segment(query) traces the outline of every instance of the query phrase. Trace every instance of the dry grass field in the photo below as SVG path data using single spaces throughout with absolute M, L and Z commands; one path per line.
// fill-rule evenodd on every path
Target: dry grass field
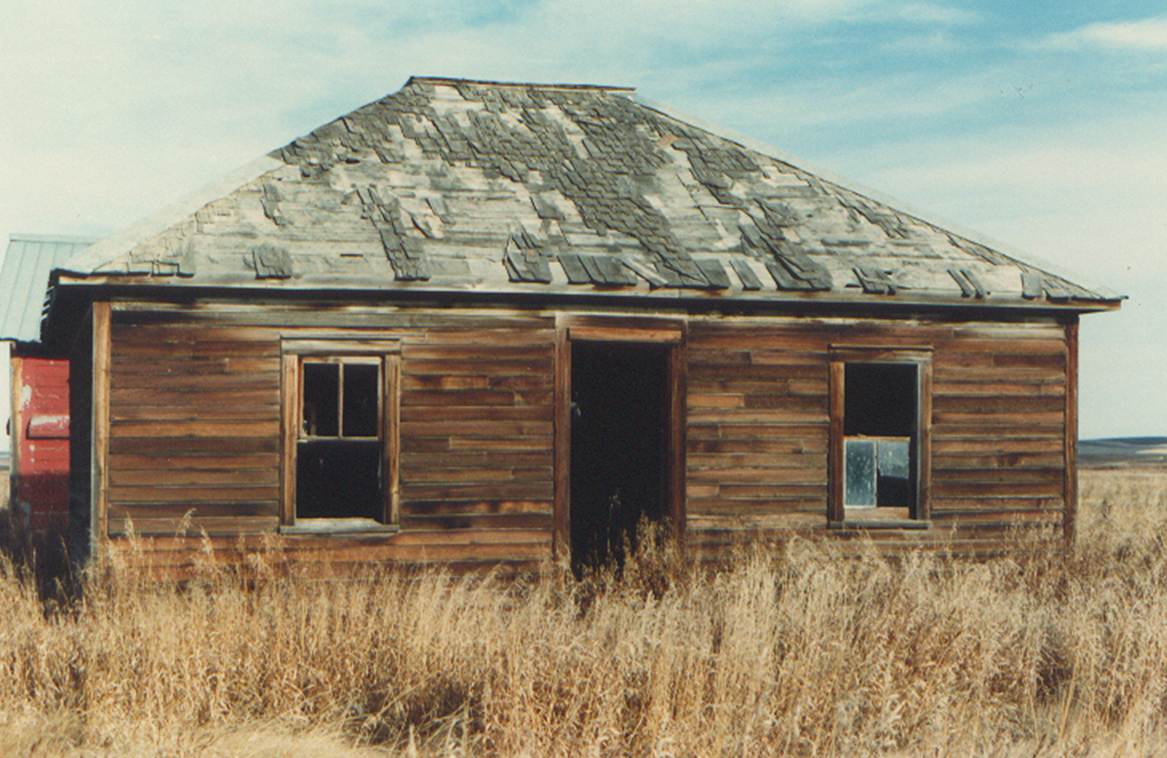
M 826 546 L 796 542 L 778 555 L 744 554 L 732 569 L 710 576 L 677 569 L 667 555 L 632 567 L 619 585 L 597 581 L 583 586 L 557 578 L 517 585 L 487 578 L 385 575 L 345 581 L 277 579 L 263 560 L 250 567 L 246 581 L 209 568 L 186 588 L 139 586 L 111 567 L 87 580 L 82 601 L 48 610 L 10 565 L 0 579 L 0 755 L 271 755 L 364 754 L 639 755 L 868 754 L 1111 755 L 1156 754 L 1167 750 L 1167 474 L 1138 476 L 1086 473 L 1080 541 L 1071 555 L 1033 553 L 1023 559 L 970 563 L 920 556 L 893 564 L 873 553 L 843 561 Z

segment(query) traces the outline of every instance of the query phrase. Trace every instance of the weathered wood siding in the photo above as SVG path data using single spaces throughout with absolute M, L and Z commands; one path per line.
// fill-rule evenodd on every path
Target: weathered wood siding
M 933 349 L 931 530 L 868 530 L 875 539 L 914 545 L 924 543 L 975 553 L 997 550 L 1016 526 L 1044 526 L 1051 537 L 1062 524 L 1067 473 L 1064 445 L 1067 419 L 1067 327 L 1052 320 L 1011 323 L 951 323 L 831 319 L 720 320 L 690 322 L 688 336 L 688 533 L 690 545 L 712 548 L 760 534 L 774 536 L 826 529 L 829 423 L 828 376 L 831 344 Z M 838 537 L 856 536 L 855 530 L 830 530 Z
M 229 561 L 241 535 L 254 546 L 278 530 L 280 506 L 280 340 L 337 331 L 401 340 L 400 533 L 393 535 L 288 535 L 278 548 L 304 559 L 533 563 L 551 555 L 554 502 L 554 393 L 556 329 L 554 314 L 360 308 L 249 308 L 226 306 L 156 311 L 134 305 L 113 310 L 109 400 L 108 533 L 117 544 L 131 530 L 151 538 L 144 560 L 157 565 L 187 566 L 197 558 L 202 530 Z M 691 316 L 686 336 L 686 541 L 705 553 L 754 537 L 780 538 L 794 534 L 853 538 L 855 530 L 827 529 L 830 346 L 836 344 L 932 348 L 933 376 L 931 530 L 873 530 L 873 537 L 897 545 L 934 544 L 979 554 L 999 549 L 1015 524 L 1044 527 L 1051 536 L 1063 522 L 1067 492 L 1068 327 L 1051 319 L 1012 323 Z
M 283 550 L 331 560 L 392 559 L 453 562 L 538 560 L 549 554 L 553 500 L 552 419 L 554 320 L 541 317 L 376 313 L 356 309 L 267 311 L 228 310 L 182 313 L 114 312 L 110 394 L 109 534 L 117 538 L 130 532 L 150 536 L 151 562 L 188 561 L 199 540 L 174 535 L 207 533 L 229 555 L 237 536 L 277 532 L 280 506 L 280 340 L 336 330 L 401 340 L 400 533 L 395 535 L 332 536 L 296 535 L 282 539 Z

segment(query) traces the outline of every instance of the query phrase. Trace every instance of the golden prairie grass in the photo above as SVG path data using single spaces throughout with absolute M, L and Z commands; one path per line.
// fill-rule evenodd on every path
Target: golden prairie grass
M 140 584 L 113 570 L 89 578 L 79 602 L 46 610 L 33 586 L 7 565 L 0 580 L 0 753 L 7 755 L 110 754 L 218 755 L 415 754 L 589 755 L 916 754 L 1156 754 L 1167 744 L 1167 510 L 1143 506 L 1162 490 L 1128 493 L 1085 475 L 1080 541 L 1072 553 L 1030 551 L 1025 557 L 974 563 L 917 555 L 893 562 L 872 551 L 844 561 L 826 544 L 795 542 L 776 553 L 746 552 L 721 573 L 698 573 L 666 553 L 630 566 L 619 584 L 603 577 L 579 585 L 560 575 L 523 584 L 497 578 L 388 573 L 342 581 L 276 578 L 258 561 L 244 577 L 209 568 L 184 588 Z

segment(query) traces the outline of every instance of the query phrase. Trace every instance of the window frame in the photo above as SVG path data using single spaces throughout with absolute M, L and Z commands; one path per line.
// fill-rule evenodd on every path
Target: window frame
M 396 532 L 399 528 L 400 394 L 400 339 L 355 339 L 351 337 L 314 337 L 281 340 L 281 498 L 280 531 L 284 533 Z M 338 418 L 338 434 L 334 436 L 303 435 L 303 366 L 316 363 L 365 364 L 375 363 L 379 366 L 380 388 L 378 399 L 378 440 L 381 446 L 382 480 L 379 484 L 383 499 L 382 520 L 376 521 L 365 517 L 297 518 L 296 507 L 297 458 L 299 442 L 317 440 L 372 440 L 372 437 L 343 437 L 343 418 Z M 337 412 L 344 414 L 342 405 Z
M 835 528 L 929 528 L 931 521 L 931 436 L 932 414 L 932 351 L 930 347 L 910 346 L 832 345 L 830 349 L 829 413 L 830 419 L 829 441 L 828 526 Z M 910 511 L 907 518 L 867 519 L 848 518 L 848 510 L 855 516 L 859 510 L 872 512 L 875 508 L 849 509 L 845 507 L 845 448 L 846 368 L 848 364 L 885 364 L 914 365 L 917 370 L 916 425 L 911 437 L 916 458 L 915 473 L 916 498 L 914 513 Z

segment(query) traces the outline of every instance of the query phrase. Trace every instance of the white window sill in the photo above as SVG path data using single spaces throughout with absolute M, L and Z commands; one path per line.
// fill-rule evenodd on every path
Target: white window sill
M 324 518 L 320 519 L 299 519 L 293 524 L 280 526 L 279 532 L 286 535 L 309 534 L 325 535 L 330 534 L 378 534 L 389 535 L 396 534 L 401 529 L 396 525 L 385 524 L 366 518 Z

